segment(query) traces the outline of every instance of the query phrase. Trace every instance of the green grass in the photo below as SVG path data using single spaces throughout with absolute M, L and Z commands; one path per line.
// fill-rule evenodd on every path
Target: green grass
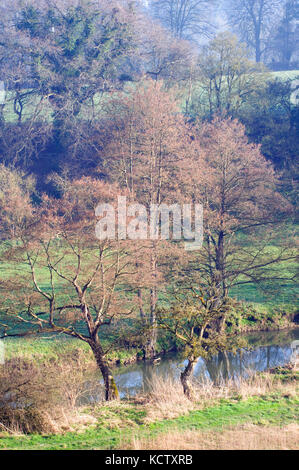
M 231 293 L 233 297 L 242 300 L 243 304 L 231 309 L 228 319 L 228 325 L 229 331 L 249 332 L 254 330 L 287 328 L 291 325 L 290 318 L 296 310 L 296 291 L 299 287 L 289 284 L 281 287 L 275 297 L 271 292 L 267 295 L 252 284 L 233 289 Z M 76 350 L 84 351 L 82 357 L 87 362 L 94 361 L 88 345 L 78 340 L 68 338 L 64 335 L 46 337 L 42 335 L 35 338 L 31 337 L 18 339 L 14 338 L 5 340 L 7 358 L 20 357 L 38 362 L 50 359 L 56 360 L 59 356 L 71 353 Z M 113 363 L 125 364 L 133 361 L 138 351 L 134 349 L 111 350 L 107 358 Z M 6 279 L 21 274 L 28 273 L 28 267 L 25 263 L 16 265 L 5 263 L 0 263 L 0 279 Z M 57 278 L 57 304 L 62 305 L 64 301 L 68 302 L 72 293 L 68 291 L 69 287 Z M 46 268 L 37 267 L 36 273 L 39 284 L 45 289 L 49 291 L 49 274 Z M 116 339 L 117 331 L 104 329 L 101 335 L 104 347 Z M 169 349 L 173 344 L 171 338 L 165 337 L 161 335 L 159 339 L 159 349 Z M 293 265 L 284 263 L 279 269 L 281 274 L 287 275 L 295 269 Z M 28 283 L 32 282 L 28 276 Z
M 21 357 L 25 359 L 32 360 L 36 362 L 48 360 L 55 360 L 62 355 L 71 353 L 79 349 L 83 351 L 88 355 L 90 351 L 88 344 L 81 341 L 61 336 L 51 337 L 47 338 L 43 337 L 13 338 L 8 338 L 4 340 L 5 348 L 5 355 L 7 360 L 8 360 L 14 357 Z
M 88 344 L 82 341 L 70 338 L 63 335 L 58 335 L 56 336 L 42 337 L 8 338 L 4 340 L 5 348 L 5 356 L 7 360 L 17 357 L 39 364 L 48 361 L 60 361 L 67 356 L 74 354 L 76 352 L 81 352 L 81 360 L 86 364 L 95 363 L 94 357 Z M 123 349 L 121 350 L 113 350 L 108 353 L 107 356 L 108 361 L 112 364 L 125 364 L 133 361 L 136 356 L 136 349 Z
M 41 106 L 40 97 L 34 94 L 29 96 L 25 99 L 24 106 L 23 120 L 30 119 L 35 113 L 38 108 L 40 118 L 50 122 L 52 119 L 52 110 L 50 105 L 45 101 Z M 17 122 L 18 118 L 14 111 L 14 92 L 8 92 L 6 96 L 6 104 L 4 108 L 4 117 L 7 122 Z M 283 80 L 294 79 L 299 76 L 299 69 L 290 71 L 270 72 L 270 77 L 275 79 L 277 78 Z M 100 117 L 103 108 L 111 96 L 108 92 L 107 96 L 99 93 L 95 95 L 94 99 L 95 109 Z M 82 106 L 79 117 L 84 120 L 88 120 L 90 117 L 90 112 L 92 104 L 91 101 L 86 101 Z M 136 88 L 134 84 L 128 82 L 126 89 L 129 90 Z M 196 88 L 198 93 L 203 92 L 199 81 L 195 88 Z M 186 104 L 184 98 L 182 104 L 182 109 L 185 109 Z M 28 90 L 24 90 L 25 94 Z
M 50 122 L 53 120 L 53 109 L 47 100 L 42 101 L 41 103 L 40 96 L 33 93 L 27 96 L 24 101 L 24 109 L 22 119 L 24 121 L 31 118 L 38 110 L 38 115 L 40 119 Z M 94 105 L 97 113 L 101 113 L 102 108 L 105 104 L 111 95 L 108 92 L 106 96 L 101 93 L 96 93 L 94 99 L 94 103 L 90 100 L 86 100 L 82 106 L 79 118 L 89 120 L 90 118 L 92 106 Z M 6 95 L 6 100 L 3 114 L 6 121 L 17 123 L 18 121 L 18 117 L 14 110 L 14 105 L 15 93 L 9 91 Z M 31 90 L 24 89 L 23 92 L 24 94 Z
M 288 261 L 275 264 L 271 268 L 270 276 L 287 279 L 283 281 L 276 282 L 272 281 L 270 286 L 250 284 L 241 285 L 232 288 L 229 294 L 239 300 L 256 304 L 281 305 L 295 305 L 299 296 L 299 286 L 293 282 L 286 280 L 295 276 L 297 268 L 297 263 Z M 30 282 L 30 272 L 28 264 L 24 261 L 17 264 L 9 263 L 1 261 L 0 266 L 0 279 L 5 280 L 15 277 L 16 274 L 22 276 L 28 276 L 28 282 Z M 50 279 L 49 272 L 46 266 L 48 264 L 40 257 L 39 262 L 36 266 L 36 276 L 39 286 L 46 291 L 50 293 Z M 75 294 L 67 282 L 64 281 L 54 273 L 54 279 L 56 290 L 60 291 L 57 299 L 57 303 L 67 301 L 71 298 L 75 299 Z M 63 260 L 63 264 L 68 267 L 75 263 L 76 261 L 71 254 L 67 254 Z M 268 255 L 278 256 L 278 246 L 271 245 L 267 249 Z M 57 247 L 57 257 L 59 257 L 59 247 Z M 281 233 L 281 238 L 285 235 Z M 279 236 L 277 241 L 279 244 Z M 296 229 L 293 226 L 292 230 Z
M 286 367 L 282 367 L 280 366 L 273 369 L 272 368 L 272 372 L 275 376 L 275 378 L 283 383 L 298 382 L 299 380 L 299 371 L 297 370 L 290 369 Z
M 289 71 L 285 71 L 271 72 L 271 74 L 274 78 L 278 78 L 283 80 L 294 79 L 298 77 L 299 75 L 299 70 L 287 70 Z
M 246 423 L 250 423 L 260 425 L 275 425 L 282 426 L 294 421 L 298 421 L 299 416 L 298 411 L 299 399 L 270 396 L 261 398 L 253 397 L 245 401 L 222 400 L 222 402 L 219 406 L 208 408 L 204 410 L 192 411 L 186 415 L 173 420 L 167 420 L 163 422 L 155 423 L 150 426 L 151 431 L 163 430 L 163 431 L 175 428 L 183 431 L 188 429 L 197 430 L 219 428 Z
M 234 308 L 232 307 L 228 317 L 228 331 L 245 333 L 256 330 L 276 330 L 290 327 L 292 316 L 296 310 L 296 298 L 298 298 L 298 286 L 289 283 L 282 286 L 276 286 L 277 291 L 273 295 L 273 291 L 264 292 L 254 285 L 246 285 L 232 289 L 231 295 L 242 302 Z M 56 360 L 60 357 L 78 350 L 84 352 L 81 357 L 86 363 L 95 361 L 89 347 L 86 343 L 62 335 L 45 337 L 41 335 L 36 338 L 31 337 L 16 339 L 5 339 L 7 359 L 18 356 L 38 363 L 50 359 Z M 0 262 L 0 279 L 13 278 L 27 273 L 29 290 L 31 283 L 29 269 L 25 262 L 16 264 Z M 112 363 L 124 364 L 133 362 L 139 352 L 137 349 L 117 349 L 113 348 L 107 357 Z M 57 291 L 57 305 L 62 305 L 71 298 L 75 300 L 74 293 L 66 283 L 56 276 L 55 280 Z M 48 270 L 43 266 L 44 260 L 40 259 L 40 266 L 36 266 L 36 275 L 39 285 L 44 289 L 50 292 L 50 283 Z M 118 328 L 111 329 L 106 328 L 100 333 L 104 348 L 117 340 Z M 281 263 L 272 269 L 274 273 L 277 269 L 279 274 L 287 277 L 293 274 L 296 267 L 293 263 Z M 161 333 L 158 344 L 158 350 L 168 350 L 174 346 L 173 338 Z M 72 265 L 71 255 L 67 255 L 65 263 Z M 4 309 L 5 303 L 13 302 L 13 298 L 9 300 L 5 299 L 2 303 Z M 76 328 L 84 329 L 84 325 L 76 324 Z M 276 246 L 270 246 L 268 250 L 275 251 Z M 25 328 L 21 324 L 20 329 Z
M 291 328 L 295 326 L 294 319 L 298 310 L 296 305 L 262 304 L 256 303 L 242 302 L 232 306 L 227 316 L 226 321 L 227 330 L 232 333 L 244 333 L 254 331 L 271 331 L 287 329 Z
M 97 425 L 81 433 L 67 433 L 63 435 L 59 435 L 3 436 L 0 440 L 0 449 L 29 449 L 33 450 L 86 449 L 115 449 L 120 448 L 125 444 L 129 444 L 133 437 L 145 438 L 156 437 L 160 434 L 173 430 L 183 432 L 187 430 L 198 430 L 221 429 L 246 423 L 267 426 L 273 425 L 278 426 L 284 426 L 290 423 L 297 422 L 299 417 L 298 411 L 299 399 L 286 397 L 273 394 L 269 396 L 259 397 L 252 397 L 243 401 L 238 399 L 222 400 L 218 405 L 201 410 L 195 410 L 177 418 L 154 422 L 150 424 L 144 424 L 145 411 L 133 404 L 127 404 L 118 408 L 103 407 Z M 113 426 L 113 418 L 117 419 L 118 424 Z M 119 426 L 119 419 L 123 422 L 125 426 Z

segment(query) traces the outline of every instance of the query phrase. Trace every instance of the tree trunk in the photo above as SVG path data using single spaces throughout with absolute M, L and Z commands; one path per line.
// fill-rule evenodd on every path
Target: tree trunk
M 256 49 L 256 62 L 259 63 L 261 62 L 261 56 L 260 45 L 258 42 Z
M 139 288 L 137 294 L 138 296 L 139 308 L 141 320 L 146 328 L 149 327 L 151 328 L 146 339 L 143 349 L 143 356 L 144 360 L 148 359 L 152 359 L 155 357 L 157 336 L 157 330 L 155 310 L 156 304 L 152 290 L 151 293 L 151 307 L 150 318 L 148 319 L 143 309 L 143 305 L 142 292 Z
M 145 322 L 146 316 L 145 312 L 144 311 L 143 305 L 142 290 L 139 288 L 137 292 L 137 294 L 139 306 L 140 317 L 143 322 Z
M 156 315 L 157 295 L 157 287 L 156 283 L 157 281 L 157 260 L 156 247 L 153 243 L 151 258 L 151 272 L 153 281 L 153 285 L 150 290 L 150 316 L 149 320 L 150 328 L 149 336 L 146 343 L 144 350 L 144 358 L 150 360 L 154 358 L 156 354 L 157 332 L 157 319 Z
M 218 244 L 216 250 L 216 260 L 215 265 L 217 272 L 217 281 L 216 286 L 217 288 L 221 288 L 222 292 L 222 297 L 225 297 L 227 293 L 226 280 L 225 266 L 224 245 L 224 233 L 222 230 L 219 234 L 218 239 Z
M 144 347 L 144 359 L 151 360 L 155 359 L 156 353 L 157 331 L 156 325 L 152 325 L 146 343 Z
M 181 381 L 183 388 L 184 393 L 187 397 L 187 398 L 191 400 L 194 398 L 194 394 L 191 383 L 190 384 L 190 379 L 193 373 L 194 367 L 196 360 L 193 358 L 188 358 L 188 363 L 185 369 L 181 374 Z
M 261 62 L 261 58 L 262 54 L 261 49 L 261 25 L 260 22 L 256 28 L 255 35 L 255 45 L 256 61 L 257 63 Z
M 102 348 L 98 341 L 93 341 L 89 343 L 92 350 L 98 366 L 102 374 L 104 382 L 105 390 L 105 400 L 108 401 L 119 399 L 119 393 L 109 366 L 107 362 Z

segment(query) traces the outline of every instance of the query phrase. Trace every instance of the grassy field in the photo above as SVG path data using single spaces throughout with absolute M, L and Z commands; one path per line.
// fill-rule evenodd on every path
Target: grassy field
M 79 340 L 60 335 L 44 337 L 43 336 L 20 338 L 8 338 L 4 340 L 5 348 L 5 353 L 6 361 L 16 357 L 31 361 L 37 364 L 47 361 L 58 361 L 68 355 L 74 355 L 79 353 L 81 359 L 86 366 L 95 365 L 94 357 L 88 344 Z M 124 365 L 136 361 L 136 349 L 122 349 L 112 351 L 107 356 L 108 361 L 113 365 Z
M 245 333 L 256 330 L 276 330 L 290 327 L 295 314 L 297 310 L 296 301 L 298 297 L 298 285 L 287 283 L 283 286 L 277 286 L 274 290 L 266 292 L 259 289 L 253 285 L 248 285 L 232 289 L 231 295 L 241 302 L 232 307 L 227 320 L 227 327 L 230 332 L 236 332 Z M 39 362 L 46 360 L 56 360 L 59 355 L 71 354 L 78 350 L 83 351 L 82 359 L 87 363 L 93 363 L 94 359 L 88 345 L 80 341 L 68 338 L 64 335 L 52 336 L 47 337 L 41 334 L 37 339 L 32 337 L 16 339 L 5 339 L 6 358 L 18 357 Z M 28 276 L 28 286 L 31 285 L 28 266 L 24 263 L 12 264 L 1 262 L 0 267 L 0 280 L 6 280 L 11 277 L 20 276 Z M 108 358 L 113 364 L 125 364 L 135 361 L 139 350 L 133 349 L 114 349 L 109 353 Z M 57 292 L 57 305 L 62 305 L 65 300 L 68 304 L 73 295 L 68 286 L 60 278 L 56 278 Z M 50 291 L 49 273 L 47 269 L 42 267 L 44 263 L 41 259 L 40 267 L 36 266 L 36 276 L 39 284 L 45 291 Z M 109 330 L 105 329 L 101 334 L 104 346 L 116 338 L 117 330 Z M 297 267 L 293 264 L 284 264 L 276 266 L 280 274 L 291 275 Z M 169 339 L 160 335 L 158 351 L 172 348 L 173 344 Z M 4 299 L 1 305 L 6 305 L 13 301 Z M 72 259 L 66 259 L 66 263 L 71 264 Z M 6 294 L 2 288 L 2 296 Z
M 30 94 L 30 90 L 24 90 L 24 95 L 28 95 L 24 98 L 24 105 L 23 120 L 27 120 L 34 116 L 39 116 L 40 120 L 52 121 L 52 110 L 47 100 L 40 100 L 40 97 L 34 94 L 35 93 Z M 101 116 L 106 105 L 107 101 L 107 96 L 98 94 L 94 97 L 94 102 L 86 101 L 83 106 L 79 115 L 82 120 L 89 120 L 92 110 L 98 118 Z M 15 95 L 11 92 L 7 92 L 6 97 L 6 104 L 3 111 L 4 117 L 7 122 L 18 122 L 18 117 L 14 112 L 14 101 Z M 283 81 L 296 79 L 299 75 L 299 70 L 291 70 L 293 71 L 270 72 L 270 77 L 274 79 L 279 79 Z M 198 91 L 195 93 L 200 93 L 201 88 L 200 83 L 194 88 Z M 182 108 L 185 109 L 186 105 L 185 99 L 183 99 Z M 135 85 L 130 83 L 127 87 L 130 90 Z
M 271 281 L 271 286 L 257 286 L 254 284 L 246 284 L 232 288 L 230 294 L 238 300 L 255 304 L 259 309 L 261 305 L 266 304 L 270 306 L 275 306 L 279 305 L 283 306 L 292 305 L 296 305 L 299 297 L 299 286 L 295 282 L 286 280 L 285 282 L 280 281 L 278 282 Z M 16 275 L 28 277 L 28 282 L 30 282 L 30 270 L 27 262 L 9 263 L 2 261 L 0 264 L 0 280 L 6 280 Z M 272 266 L 270 275 L 274 278 L 291 278 L 295 276 L 298 266 L 296 262 L 287 261 L 278 263 Z M 37 280 L 40 287 L 50 293 L 50 277 L 46 261 L 40 258 L 35 267 Z M 54 280 L 57 290 L 60 290 L 60 295 L 61 299 L 57 298 L 62 302 L 71 295 L 68 283 L 65 282 L 54 273 Z M 68 268 L 77 261 L 70 254 L 65 256 L 63 263 Z M 269 255 L 277 256 L 278 252 L 277 246 L 270 245 L 267 249 Z M 295 228 L 298 234 L 297 227 L 288 228 L 288 237 L 294 237 Z M 281 233 L 275 243 L 279 243 L 281 238 L 285 238 L 285 234 Z M 59 247 L 57 247 L 57 259 L 59 256 Z M 1 245 L 0 247 L 0 256 L 1 254 Z M 84 258 L 87 259 L 87 253 Z
M 272 391 L 263 388 L 262 383 L 242 394 L 234 392 L 231 397 L 213 398 L 209 397 L 209 406 L 206 400 L 187 405 L 183 400 L 180 407 L 174 396 L 170 402 L 164 395 L 159 409 L 153 402 L 146 403 L 126 402 L 103 405 L 99 408 L 85 408 L 83 413 L 90 414 L 94 417 L 94 423 L 76 432 L 67 432 L 57 435 L 18 435 L 10 436 L 4 433 L 0 434 L 0 449 L 62 450 L 67 449 L 122 449 L 161 448 L 161 443 L 168 443 L 168 448 L 192 448 L 187 446 L 186 435 L 193 446 L 208 448 L 212 446 L 204 443 L 204 437 L 208 435 L 220 438 L 221 435 L 238 433 L 241 443 L 243 431 L 264 436 L 274 432 L 278 440 L 281 433 L 285 434 L 288 426 L 290 439 L 283 444 L 289 448 L 294 448 L 299 446 L 298 421 L 299 415 L 298 384 L 299 374 L 294 372 L 285 373 L 280 370 L 275 377 L 277 388 L 272 384 Z M 170 437 L 174 438 L 180 436 L 180 444 L 171 446 Z M 172 413 L 176 407 L 176 416 L 169 418 L 167 414 Z M 285 379 L 282 387 L 281 377 Z M 234 448 L 239 448 L 235 442 Z

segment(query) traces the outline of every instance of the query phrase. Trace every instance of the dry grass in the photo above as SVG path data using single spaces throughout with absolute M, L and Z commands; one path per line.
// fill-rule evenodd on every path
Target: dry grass
M 185 431 L 182 434 L 177 431 L 170 432 L 151 440 L 142 440 L 134 439 L 131 449 L 138 450 L 298 450 L 299 446 L 299 425 L 292 424 L 282 428 L 276 427 L 267 427 L 252 425 L 248 425 L 225 429 L 222 431 L 207 431 L 203 432 L 191 431 Z
M 83 433 L 84 431 L 92 426 L 96 426 L 98 420 L 93 416 L 86 413 L 79 409 L 68 408 L 64 407 L 57 407 L 49 412 L 44 412 L 44 419 L 51 431 L 50 430 L 49 434 L 61 434 L 67 432 L 72 432 Z
M 0 421 L 0 438 L 8 434 L 14 436 L 21 436 L 25 434 L 38 433 L 45 434 L 61 434 L 67 432 L 72 432 L 83 433 L 88 428 L 97 424 L 97 419 L 91 415 L 78 410 L 57 406 L 50 411 L 42 410 L 34 410 L 33 414 L 15 413 L 10 413 L 8 427 Z
M 15 435 L 37 433 L 64 433 L 70 431 L 82 432 L 102 421 L 108 428 L 130 427 L 166 419 L 171 419 L 188 414 L 191 410 L 198 410 L 215 405 L 223 398 L 232 398 L 245 399 L 251 396 L 267 395 L 277 391 L 283 396 L 295 397 L 297 384 L 291 381 L 283 383 L 272 374 L 255 375 L 248 379 L 237 382 L 228 382 L 216 387 L 209 380 L 205 383 L 194 383 L 195 401 L 188 400 L 183 393 L 181 384 L 170 377 L 165 380 L 158 376 L 154 376 L 151 382 L 151 392 L 132 400 L 121 402 L 115 402 L 103 405 L 98 402 L 102 392 L 100 384 L 87 374 L 88 368 L 79 357 L 73 356 L 35 366 L 30 362 L 23 359 L 13 359 L 0 366 L 0 433 L 10 433 Z M 95 406 L 89 405 L 87 411 L 81 406 L 91 396 L 95 398 Z M 199 434 L 187 433 L 191 441 L 198 438 Z M 218 437 L 221 442 L 221 434 L 213 433 Z M 286 436 L 290 435 L 291 431 L 287 429 Z M 176 439 L 176 433 L 165 436 L 172 436 Z M 21 403 L 16 408 L 15 403 Z M 141 445 L 155 445 L 150 443 Z M 246 435 L 247 430 L 242 434 Z
M 294 397 L 298 392 L 298 386 L 295 382 L 283 383 L 277 380 L 273 374 L 269 373 L 264 373 L 263 375 L 251 374 L 248 379 L 241 379 L 237 382 L 233 381 L 228 381 L 216 387 L 210 380 L 203 383 L 194 382 L 194 402 L 187 399 L 182 390 L 181 384 L 170 377 L 163 379 L 157 375 L 152 377 L 151 384 L 151 392 L 144 396 L 141 395 L 135 398 L 135 403 L 142 405 L 146 408 L 146 415 L 145 422 L 149 423 L 157 420 L 172 419 L 186 414 L 194 409 L 198 410 L 207 406 L 211 406 L 219 401 L 219 399 L 237 397 L 242 399 L 246 399 L 251 396 L 260 396 L 270 394 L 274 392 L 280 393 L 285 396 Z
M 149 423 L 158 420 L 167 419 L 171 419 L 181 415 L 187 414 L 188 412 L 196 407 L 196 404 L 187 399 L 182 390 L 181 384 L 176 382 L 170 377 L 163 379 L 155 374 L 151 380 L 150 385 L 151 391 L 145 396 L 141 395 L 136 397 L 135 403 L 144 406 L 146 410 L 146 415 L 145 422 Z
M 73 357 L 63 361 L 49 361 L 38 366 L 31 361 L 27 361 L 22 358 L 12 359 L 0 366 L 0 432 L 9 433 L 14 435 L 38 433 L 59 433 L 69 431 L 81 431 L 97 422 L 94 417 L 81 411 L 77 404 L 84 398 L 101 394 L 102 390 L 98 383 L 86 381 L 86 367 L 81 365 L 80 358 Z

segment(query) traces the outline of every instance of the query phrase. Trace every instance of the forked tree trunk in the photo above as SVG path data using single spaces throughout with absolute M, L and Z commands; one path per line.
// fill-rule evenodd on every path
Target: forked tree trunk
M 92 350 L 98 366 L 100 370 L 103 377 L 105 390 L 105 400 L 110 401 L 119 399 L 119 393 L 111 371 L 106 359 L 102 348 L 98 341 L 92 341 L 89 343 Z
M 191 383 L 191 378 L 193 374 L 194 367 L 196 360 L 196 359 L 192 357 L 193 358 L 188 358 L 188 363 L 186 367 L 182 373 L 181 374 L 181 381 L 183 388 L 184 393 L 187 397 L 188 399 L 192 400 L 194 397 L 194 392 Z

